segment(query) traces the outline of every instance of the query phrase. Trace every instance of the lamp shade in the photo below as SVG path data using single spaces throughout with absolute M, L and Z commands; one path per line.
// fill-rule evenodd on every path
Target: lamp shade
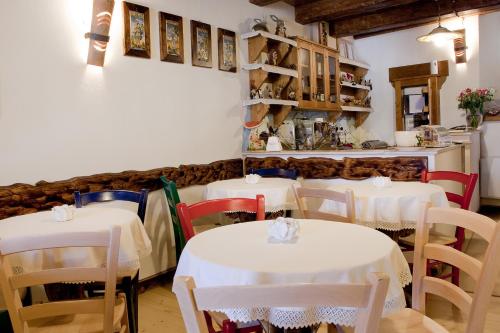
M 461 33 L 452 31 L 440 25 L 434 29 L 429 33 L 425 35 L 421 36 L 417 38 L 417 41 L 422 42 L 437 42 L 451 40 L 462 37 L 463 36 Z

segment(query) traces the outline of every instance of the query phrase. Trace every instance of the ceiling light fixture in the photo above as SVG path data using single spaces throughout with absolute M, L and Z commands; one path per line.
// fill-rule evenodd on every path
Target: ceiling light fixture
M 457 32 L 451 31 L 445 27 L 441 26 L 441 22 L 440 5 L 439 0 L 435 0 L 438 8 L 438 27 L 434 28 L 431 32 L 425 35 L 418 37 L 416 41 L 423 42 L 432 42 L 439 43 L 463 37 L 463 35 Z

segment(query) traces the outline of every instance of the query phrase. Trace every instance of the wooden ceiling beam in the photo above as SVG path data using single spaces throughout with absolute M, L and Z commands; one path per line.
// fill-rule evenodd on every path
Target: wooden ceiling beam
M 335 36 L 339 37 L 352 35 L 356 37 L 377 34 L 389 31 L 399 30 L 436 22 L 438 18 L 437 9 L 435 2 L 426 0 L 403 6 L 390 8 L 381 12 L 372 13 L 352 18 L 346 18 L 330 22 L 330 33 Z M 457 0 L 453 6 L 452 1 L 441 1 L 441 13 L 443 18 L 453 17 L 456 9 L 460 16 L 465 15 L 482 13 L 488 11 L 500 9 L 500 0 Z
M 319 0 L 315 1 L 312 1 L 296 6 L 295 18 L 298 23 L 305 24 L 321 21 L 332 21 L 343 18 L 362 15 L 391 8 L 397 6 L 401 6 L 417 2 L 420 0 L 359 0 L 355 1 L 351 0 Z
M 282 0 L 249 0 L 249 2 L 258 6 L 266 6 L 280 1 Z

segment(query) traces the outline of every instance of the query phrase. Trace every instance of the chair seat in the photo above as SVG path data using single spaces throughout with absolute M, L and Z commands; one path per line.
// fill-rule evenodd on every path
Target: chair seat
M 103 314 L 77 314 L 75 315 L 67 315 L 31 321 L 29 324 L 29 333 L 35 333 L 103 333 Z M 126 303 L 124 294 L 117 297 L 115 308 L 113 322 L 114 332 L 126 332 L 126 326 L 121 324 L 126 321 Z
M 417 311 L 407 308 L 403 310 L 382 319 L 380 325 L 379 332 L 384 333 L 448 333 L 450 332 L 433 320 Z
M 444 245 L 451 245 L 457 242 L 457 238 L 453 236 L 444 235 L 439 233 L 430 233 L 429 236 L 429 243 L 432 243 Z M 415 234 L 408 235 L 410 236 L 400 238 L 399 241 L 401 244 L 413 247 L 415 243 Z

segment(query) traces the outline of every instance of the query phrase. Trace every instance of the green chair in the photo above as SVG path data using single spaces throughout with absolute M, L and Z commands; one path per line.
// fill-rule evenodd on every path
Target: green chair
M 176 253 L 176 257 L 178 263 L 180 255 L 186 243 L 182 230 L 179 218 L 177 213 L 176 206 L 180 201 L 178 193 L 175 182 L 168 180 L 165 176 L 161 176 L 160 179 L 162 183 L 165 194 L 169 208 L 170 213 L 173 225 L 173 230 L 175 239 Z

